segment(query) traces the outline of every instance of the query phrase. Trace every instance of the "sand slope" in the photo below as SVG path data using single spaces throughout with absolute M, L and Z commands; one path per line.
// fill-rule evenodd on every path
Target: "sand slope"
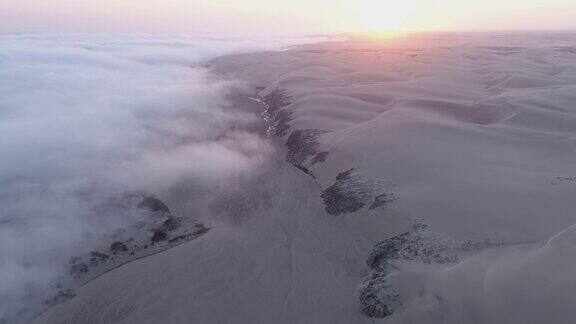
M 246 204 L 254 206 L 249 217 L 241 221 L 225 217 L 212 223 L 213 229 L 202 237 L 162 253 L 126 265 L 99 278 L 78 291 L 78 295 L 67 303 L 54 307 L 36 321 L 43 323 L 108 323 L 115 322 L 138 323 L 314 323 L 322 320 L 326 314 L 332 314 L 331 318 L 341 318 L 340 323 L 365 322 L 369 320 L 353 310 L 355 302 L 353 298 L 357 284 L 365 272 L 362 266 L 365 252 L 371 246 L 361 236 L 348 231 L 339 220 L 323 213 L 316 186 L 311 179 L 301 176 L 298 170 L 288 166 L 274 165 L 274 177 L 265 174 L 247 187 L 247 191 L 228 195 L 224 203 L 234 205 L 233 210 L 241 210 Z
M 419 36 L 408 39 L 373 42 L 354 41 L 311 47 L 307 50 L 268 53 L 221 60 L 220 67 L 250 80 L 254 85 L 265 86 L 264 94 L 279 88 L 286 91 L 290 105 L 283 109 L 291 113 L 290 129 L 318 129 L 332 132 L 322 138 L 322 147 L 331 154 L 326 163 L 313 169 L 321 185 L 325 186 L 347 167 L 357 167 L 367 175 L 385 178 L 397 184 L 401 199 L 392 209 L 415 219 L 423 219 L 443 232 L 462 237 L 489 238 L 500 241 L 526 241 L 543 239 L 571 225 L 575 219 L 571 214 L 576 202 L 566 185 L 551 185 L 555 178 L 574 175 L 573 132 L 576 120 L 574 108 L 576 79 L 575 56 L 561 47 L 574 41 L 575 35 L 517 34 L 504 35 L 462 34 L 448 37 Z M 230 61 L 262 62 L 257 69 L 232 69 Z M 273 79 L 261 78 L 260 71 L 268 71 Z M 292 76 L 305 74 L 309 77 L 294 82 Z
M 286 51 L 233 56 L 216 60 L 212 69 L 220 74 L 245 80 L 267 106 L 267 118 L 274 126 L 270 132 L 281 134 L 280 143 L 289 142 L 288 162 L 277 161 L 240 195 L 242 202 L 259 201 L 248 206 L 246 216 L 232 223 L 221 217 L 208 234 L 192 242 L 117 269 L 80 290 L 77 297 L 43 314 L 38 323 L 124 322 L 129 323 L 369 323 L 368 310 L 391 310 L 389 316 L 374 321 L 395 323 L 565 323 L 576 316 L 570 304 L 576 295 L 574 257 L 576 242 L 572 225 L 576 223 L 576 56 L 572 50 L 576 34 L 528 34 L 473 34 L 423 35 L 379 42 L 360 40 L 319 44 Z M 410 242 L 394 235 L 408 233 L 414 224 L 427 224 L 431 234 L 416 234 Z M 396 252 L 378 250 L 379 241 L 390 247 L 401 243 Z M 366 266 L 365 260 L 371 252 L 381 259 Z

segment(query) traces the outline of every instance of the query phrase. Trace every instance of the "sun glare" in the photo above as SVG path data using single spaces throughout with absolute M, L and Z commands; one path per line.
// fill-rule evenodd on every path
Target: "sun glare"
M 394 3 L 370 0 L 360 0 L 355 7 L 359 28 L 361 32 L 374 33 L 392 33 L 406 31 L 409 27 L 412 18 L 417 12 L 419 8 L 417 1 L 411 0 L 405 0 L 400 3 Z
M 365 32 L 391 32 L 398 31 L 402 30 L 405 25 L 405 19 L 402 17 L 394 17 L 390 15 L 380 15 L 377 13 L 367 13 L 360 18 L 361 22 L 361 29 Z

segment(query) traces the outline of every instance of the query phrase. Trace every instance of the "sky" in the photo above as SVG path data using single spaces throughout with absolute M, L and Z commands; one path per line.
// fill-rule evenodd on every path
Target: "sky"
M 155 33 L 211 33 L 240 36 L 245 35 L 271 35 L 375 31 L 450 30 L 478 31 L 495 30 L 576 30 L 576 1 L 572 0 L 347 0 L 122 0 L 24 0 L 13 1 L 0 1 L 0 33 L 25 32 L 132 32 Z

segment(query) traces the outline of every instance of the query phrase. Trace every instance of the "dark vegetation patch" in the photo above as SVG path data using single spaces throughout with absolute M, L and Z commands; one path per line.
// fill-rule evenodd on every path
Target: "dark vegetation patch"
M 188 233 L 187 234 L 183 234 L 175 237 L 173 238 L 168 241 L 169 243 L 173 243 L 184 240 L 189 240 L 192 236 L 192 234 Z
M 162 225 L 162 229 L 165 231 L 174 231 L 181 227 L 182 223 L 182 220 L 179 218 L 175 217 L 171 217 L 164 221 Z
M 195 229 L 193 233 L 195 235 L 202 235 L 206 233 L 211 229 L 207 227 L 206 227 L 202 224 L 196 224 L 195 227 Z
M 364 280 L 359 287 L 359 299 L 362 306 L 361 312 L 368 317 L 381 318 L 391 315 L 402 303 L 401 296 L 395 288 L 389 276 L 398 270 L 392 263 L 398 260 L 408 260 L 426 264 L 437 264 L 458 263 L 466 255 L 476 252 L 489 245 L 489 242 L 459 241 L 431 231 L 426 224 L 416 224 L 409 231 L 385 240 L 374 246 L 366 261 L 371 273 Z
M 303 130 L 294 130 L 287 139 L 285 145 L 288 150 L 288 153 L 286 158 L 288 162 L 294 165 L 302 165 L 311 157 L 319 153 L 320 151 L 320 145 L 318 137 L 328 132 L 316 129 L 315 129 L 307 129 Z
M 75 278 L 79 278 L 85 274 L 88 273 L 89 269 L 87 264 L 85 263 L 75 263 L 70 267 L 69 272 L 70 275 Z
M 293 165 L 297 168 L 303 172 L 309 175 L 313 178 L 315 178 L 315 175 L 307 168 L 301 165 Z
M 85 255 L 72 257 L 69 262 L 66 275 L 59 278 L 55 285 L 46 292 L 50 299 L 42 299 L 47 307 L 56 305 L 75 296 L 74 290 L 78 285 L 77 279 L 84 283 L 100 274 L 138 258 L 163 251 L 173 246 L 196 238 L 211 230 L 193 217 L 178 217 L 171 214 L 168 206 L 161 200 L 152 196 L 147 196 L 140 193 L 126 193 L 111 198 L 104 204 L 97 206 L 97 211 L 124 213 L 136 216 L 136 220 L 124 228 L 120 228 L 107 235 L 111 240 L 106 242 L 102 250 L 93 250 Z
M 322 151 L 324 152 L 319 152 L 312 160 L 311 164 L 313 165 L 319 163 L 323 163 L 327 160 L 329 153 L 330 152 Z
M 380 208 L 384 208 L 397 199 L 397 195 L 390 191 L 393 185 L 385 181 L 368 178 L 356 173 L 353 168 L 337 175 L 334 183 L 326 188 L 321 195 L 325 206 L 325 210 L 331 215 L 339 215 L 348 213 L 357 212 L 367 205 L 370 210 Z
M 275 89 L 262 98 L 268 107 L 268 112 L 272 114 L 285 107 L 290 105 L 289 97 L 284 89 Z
M 392 193 L 383 193 L 383 194 L 376 196 L 372 202 L 369 207 L 370 210 L 372 210 L 386 206 L 397 199 L 396 195 Z
M 153 197 L 144 197 L 137 207 L 141 209 L 143 209 L 147 210 L 151 212 L 161 212 L 170 213 L 170 211 L 168 207 L 164 202 L 157 198 Z
M 325 162 L 328 156 L 328 152 L 320 152 L 320 146 L 319 137 L 328 131 L 313 129 L 307 129 L 303 130 L 294 130 L 287 139 L 285 145 L 288 151 L 286 158 L 287 161 L 307 174 L 314 177 L 313 173 L 309 169 L 312 165 Z
M 262 101 L 266 104 L 267 108 L 263 115 L 265 119 L 269 124 L 268 135 L 282 137 L 288 134 L 289 127 L 289 123 L 293 118 L 292 113 L 284 108 L 290 104 L 289 97 L 284 89 L 276 89 L 262 98 Z
M 557 52 L 567 53 L 576 54 L 576 47 L 572 46 L 558 46 L 556 49 Z
M 76 295 L 69 289 L 60 289 L 56 295 L 44 301 L 44 305 L 45 304 L 52 307 L 57 305 L 67 300 L 74 298 Z
M 158 230 L 154 231 L 152 238 L 151 236 L 151 241 L 156 243 L 159 242 L 164 241 L 168 239 L 168 235 L 165 231 L 161 230 Z
M 95 266 L 100 264 L 106 261 L 109 257 L 108 255 L 97 251 L 92 251 L 90 254 L 90 265 Z
M 550 182 L 552 185 L 567 184 L 571 184 L 576 183 L 576 177 L 558 177 L 560 176 L 556 177 Z
M 114 254 L 115 254 L 128 251 L 128 249 L 127 245 L 122 242 L 116 241 L 110 245 L 109 251 Z

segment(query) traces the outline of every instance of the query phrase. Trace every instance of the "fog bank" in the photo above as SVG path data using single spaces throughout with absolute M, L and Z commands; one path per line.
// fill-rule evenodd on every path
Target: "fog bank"
M 102 236 L 138 220 L 138 216 L 127 213 L 123 215 L 103 213 L 98 207 L 113 197 L 132 192 L 160 195 L 177 183 L 193 179 L 202 182 L 220 181 L 248 172 L 263 162 L 270 151 L 267 143 L 255 135 L 240 131 L 231 131 L 231 127 L 249 123 L 255 116 L 223 109 L 228 104 L 227 94 L 244 86 L 239 81 L 215 79 L 202 64 L 213 58 L 227 54 L 280 48 L 312 39 L 256 40 L 241 40 L 173 35 L 29 35 L 1 35 L 0 64 L 0 203 L 0 303 L 0 316 L 12 306 L 6 301 L 19 302 L 30 287 L 46 284 L 60 272 L 74 250 L 86 250 Z

